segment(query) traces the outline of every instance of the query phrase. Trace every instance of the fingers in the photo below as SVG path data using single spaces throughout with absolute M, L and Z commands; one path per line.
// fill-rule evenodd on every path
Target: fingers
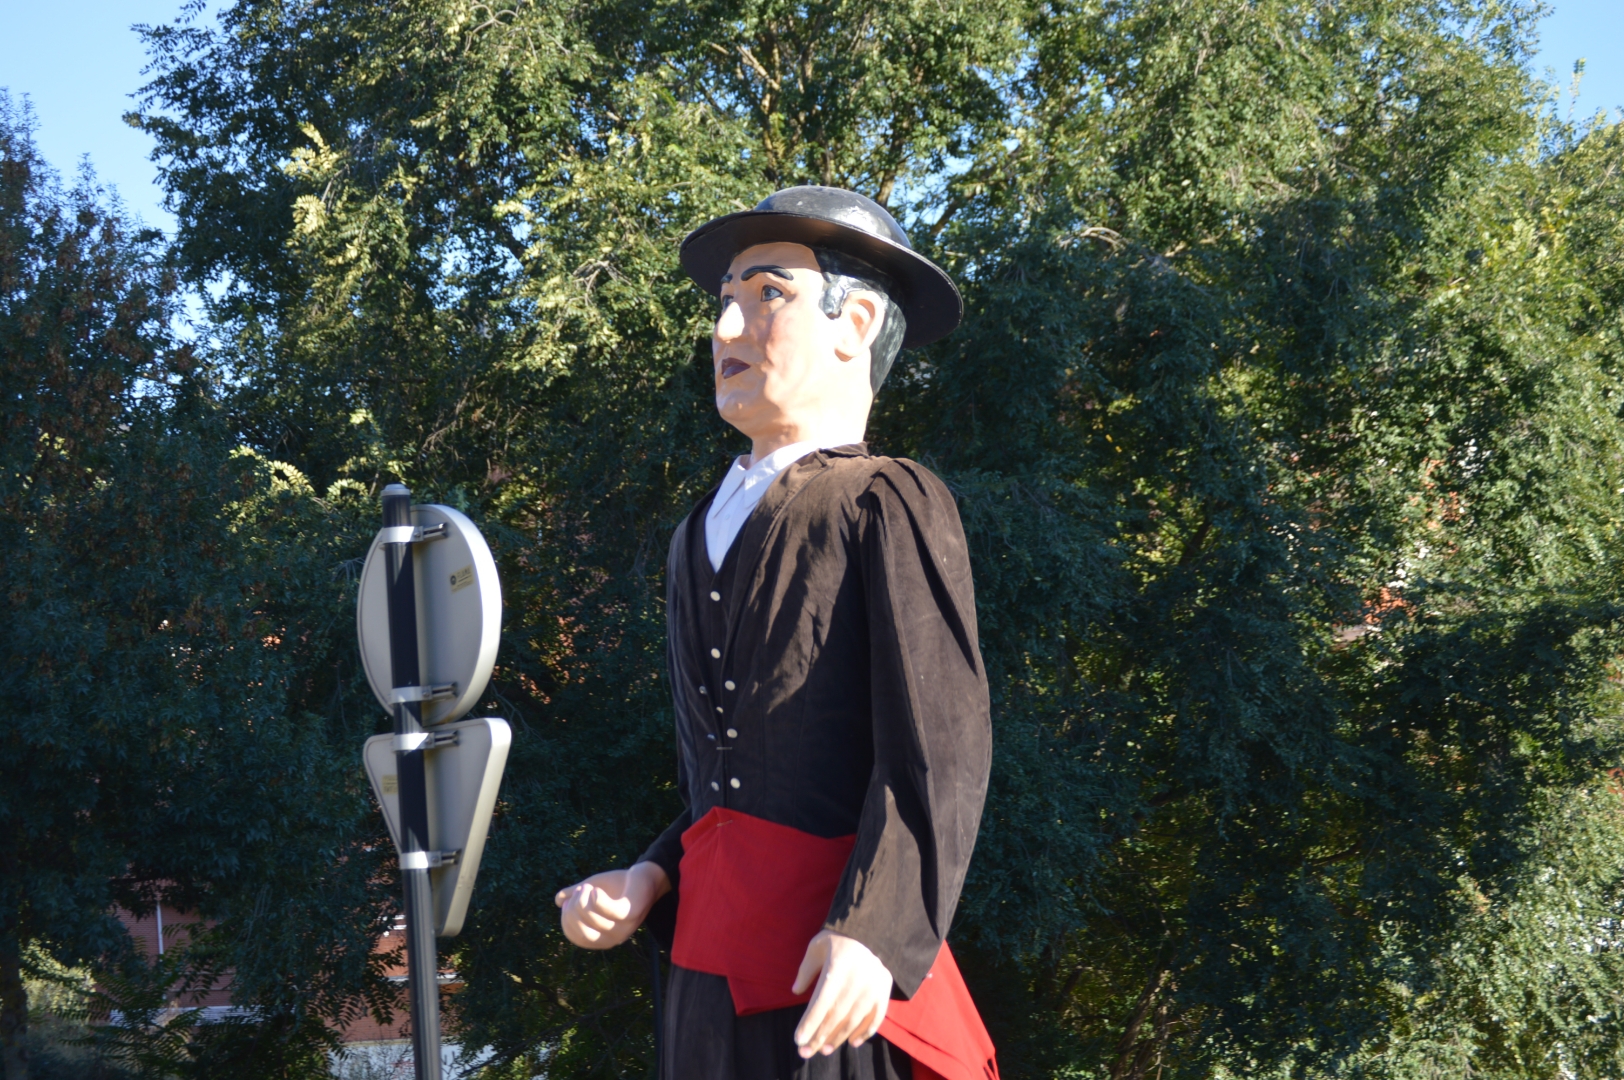
M 822 961 L 827 949 L 818 949 L 819 941 L 815 938 L 809 949 L 796 985 L 805 986 L 804 980 L 810 979 L 808 965 L 813 964 L 812 970 L 818 976 L 806 1009 L 794 1032 L 794 1039 L 803 1057 L 809 1057 L 818 1045 L 811 1041 L 833 1002 L 833 996 L 828 985 L 828 974 Z M 793 990 L 799 994 L 805 990 Z
M 864 1030 L 862 1037 L 863 1042 L 877 1034 L 887 1015 L 890 998 L 888 989 L 880 998 Z
M 628 897 L 612 898 L 601 889 L 591 889 L 592 897 L 592 908 L 594 912 L 617 922 L 624 920 L 629 916 L 632 908 L 632 900 Z
M 561 909 L 561 927 L 568 939 L 579 946 L 602 949 L 618 945 L 634 932 L 658 894 L 669 889 L 669 881 L 662 870 L 649 864 L 640 864 L 645 868 L 636 874 L 625 870 L 603 872 L 555 893 L 554 903 Z
M 822 970 L 794 1036 L 801 1058 L 806 1059 L 818 1053 L 831 1054 L 844 1043 L 859 1046 L 876 1033 L 886 1015 L 892 983 L 890 974 L 881 963 L 861 942 L 824 930 L 810 943 L 793 988 L 799 994 L 811 980 L 811 972 Z
M 871 1008 L 864 995 L 864 987 L 856 984 L 848 984 L 826 1021 L 826 1031 L 823 1037 L 822 1054 L 832 1054 L 852 1035 Z
M 590 946 L 597 943 L 603 932 L 611 927 L 601 916 L 596 916 L 589 908 L 591 885 L 576 886 L 563 913 L 564 927 L 568 936 L 578 944 Z
M 563 909 L 573 902 L 578 904 L 583 891 L 592 888 L 588 882 L 581 882 L 559 890 L 555 895 L 554 901 L 556 906 Z
M 838 986 L 827 980 L 822 990 L 831 1000 L 810 1038 L 799 1048 L 802 1058 L 808 1058 L 817 1053 L 832 1054 L 851 1033 L 861 1015 L 855 1016 L 861 995 L 861 988 L 843 980 Z
M 816 1036 L 826 1022 L 828 1014 L 834 1003 L 826 977 L 820 976 L 806 1010 L 796 1028 L 794 1035 L 800 1057 L 809 1058 L 821 1048 L 823 1043 Z
M 885 1015 L 885 1003 L 881 1002 L 873 1006 L 866 1017 L 857 1026 L 850 1040 L 854 1049 L 861 1046 L 876 1034 Z
M 578 946 L 589 948 L 595 947 L 601 936 L 599 931 L 587 925 L 567 909 L 561 920 L 561 927 L 567 939 Z
M 600 932 L 607 932 L 613 930 L 617 924 L 611 919 L 589 909 L 585 909 L 579 915 L 579 920 L 582 925 L 589 927 Z
M 555 900 L 561 907 L 573 900 L 581 916 L 602 929 L 607 929 L 628 917 L 631 913 L 632 901 L 624 897 L 618 899 L 610 896 L 607 892 L 588 883 L 583 883 L 559 893 Z
M 576 944 L 586 947 L 598 946 L 604 937 L 620 929 L 623 920 L 630 910 L 629 901 L 612 899 L 600 888 L 584 882 L 558 893 L 554 900 L 562 907 L 561 924 L 567 938 Z
M 586 884 L 580 892 L 580 918 L 583 923 L 597 930 L 607 932 L 615 929 L 630 912 L 630 902 L 624 899 L 618 900 L 611 898 L 600 888 Z
M 874 1015 L 874 1006 L 866 1002 L 856 1002 L 856 1007 L 847 1014 L 852 1025 L 843 1033 L 835 1030 L 835 1047 L 842 1043 L 850 1043 L 854 1046 L 861 1046 L 865 1039 L 869 1038 L 869 1021 Z
M 809 944 L 790 992 L 798 995 L 804 993 L 823 969 L 828 953 L 828 940 L 820 934 L 814 937 Z

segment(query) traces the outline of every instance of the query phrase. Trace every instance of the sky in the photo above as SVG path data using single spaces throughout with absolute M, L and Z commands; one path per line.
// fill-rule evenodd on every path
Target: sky
M 164 22 L 178 15 L 182 0 L 0 0 L 0 87 L 29 100 L 37 120 L 36 141 L 45 158 L 66 175 L 71 175 L 86 154 L 103 182 L 115 187 L 128 209 L 150 225 L 170 230 L 174 219 L 162 209 L 155 167 L 149 159 L 151 140 L 123 123 L 122 114 L 136 106 L 132 94 L 144 83 L 145 50 L 132 25 Z M 1541 52 L 1534 63 L 1535 73 L 1568 87 L 1574 62 L 1582 56 L 1588 61 L 1574 115 L 1584 117 L 1599 111 L 1624 109 L 1624 0 L 1551 0 L 1552 12 L 1541 26 Z M 208 0 L 212 11 L 223 5 L 221 0 Z

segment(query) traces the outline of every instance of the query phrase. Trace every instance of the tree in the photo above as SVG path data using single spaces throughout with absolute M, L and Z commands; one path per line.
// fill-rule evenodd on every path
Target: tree
M 901 419 L 950 472 L 976 470 L 966 508 L 985 540 L 977 570 L 983 611 L 1008 614 L 983 651 L 1002 645 L 1004 744 L 1030 763 L 1009 771 L 983 895 L 1027 924 L 989 914 L 971 924 L 1003 955 L 1031 957 L 1018 979 L 1034 995 L 1034 1043 L 1050 1038 L 1058 1014 L 1084 1042 L 1081 1059 L 1116 1077 L 1169 1068 L 1328 1067 L 1394 1024 L 1394 987 L 1425 992 L 1424 958 L 1443 945 L 1475 886 L 1526 865 L 1512 841 L 1543 795 L 1612 761 L 1602 671 L 1614 642 L 1608 484 L 1619 459 L 1616 425 L 1581 397 L 1614 385 L 1611 366 L 1575 328 L 1584 285 L 1552 221 L 1512 11 L 1374 5 L 1140 5 L 1055 8 L 1031 79 L 1029 112 L 1054 109 L 1014 151 L 998 145 L 969 174 L 1022 176 L 961 213 L 951 247 L 975 259 L 977 325 L 918 371 L 934 392 Z M 1059 822 L 1102 823 L 1063 845 Z M 1033 162 L 1017 175 L 1005 154 Z
M 949 341 L 904 358 L 880 400 L 874 442 L 938 468 L 962 498 L 998 726 L 993 797 L 954 938 L 1012 1075 L 1394 1074 L 1460 1064 L 1508 1078 L 1615 1061 L 1622 1041 L 1610 924 L 1619 893 L 1607 768 L 1616 761 L 1619 438 L 1617 136 L 1550 122 L 1525 69 L 1534 10 L 1516 3 L 1412 0 L 866 4 L 521 4 L 499 12 L 445 0 L 352 6 L 240 0 L 220 18 L 149 30 L 156 74 L 139 120 L 159 141 L 185 278 L 221 288 L 208 310 L 229 381 L 217 391 L 232 434 L 324 488 L 394 479 L 474 513 L 497 547 L 510 607 L 491 703 L 516 724 L 515 750 L 469 933 L 456 945 L 462 1037 L 520 1071 L 618 1076 L 649 1071 L 649 953 L 585 956 L 564 945 L 542 900 L 584 870 L 633 856 L 673 812 L 659 577 L 668 533 L 726 460 L 730 439 L 707 405 L 706 305 L 674 263 L 685 230 L 789 182 L 847 183 L 885 200 L 964 285 L 969 319 Z M 347 626 L 309 639 L 336 657 Z
M 305 1059 L 328 1038 L 324 1020 L 359 1007 L 385 1008 L 393 998 L 371 948 L 390 909 L 357 821 L 370 813 L 349 764 L 357 739 L 372 731 L 371 715 L 355 710 L 354 669 L 333 671 L 329 623 L 344 616 L 340 555 L 363 535 L 355 518 L 316 500 L 298 475 L 234 450 L 215 400 L 216 375 L 191 346 L 172 337 L 177 289 L 156 232 L 132 232 L 88 176 L 65 190 L 37 156 L 28 115 L 0 96 L 0 340 L 5 417 L 0 429 L 0 530 L 4 530 L 7 617 L 0 631 L 0 685 L 12 708 L 0 737 L 0 817 L 6 842 L 0 861 L 0 1031 L 6 1080 L 28 1076 L 26 970 L 30 956 L 97 965 L 104 986 L 131 1016 L 179 1000 L 229 969 L 242 1002 L 259 1008 L 272 1034 L 257 1059 Z M 134 954 L 114 907 L 145 913 L 159 900 L 213 921 L 192 945 L 155 964 Z M 193 1040 L 169 1066 L 218 1051 L 219 1034 Z M 323 912 L 331 902 L 367 916 L 351 924 Z

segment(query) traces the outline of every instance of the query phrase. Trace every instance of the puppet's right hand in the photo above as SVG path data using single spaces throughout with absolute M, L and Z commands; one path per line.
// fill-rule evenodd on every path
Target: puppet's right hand
M 608 949 L 625 941 L 636 931 L 654 903 L 670 889 L 670 882 L 664 870 L 652 862 L 639 862 L 628 870 L 613 870 L 594 875 L 557 893 L 554 902 L 561 910 L 561 926 L 566 937 L 581 948 Z

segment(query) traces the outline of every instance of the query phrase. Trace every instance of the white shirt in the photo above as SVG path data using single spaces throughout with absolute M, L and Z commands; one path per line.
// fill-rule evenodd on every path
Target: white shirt
M 768 487 L 778 474 L 805 455 L 824 446 L 814 440 L 790 444 L 775 450 L 753 466 L 748 466 L 748 456 L 738 456 L 725 475 L 708 510 L 705 523 L 707 555 L 714 569 L 719 571 L 727 553 L 746 520 L 760 501 Z

